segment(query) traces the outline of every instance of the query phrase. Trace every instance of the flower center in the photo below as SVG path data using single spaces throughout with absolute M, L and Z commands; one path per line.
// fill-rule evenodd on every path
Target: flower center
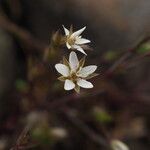
M 67 40 L 69 44 L 70 45 L 74 45 L 75 43 L 75 38 L 72 38 L 68 37 Z
M 77 77 L 76 72 L 72 72 L 70 76 L 70 78 L 72 81 L 76 81 L 77 79 Z

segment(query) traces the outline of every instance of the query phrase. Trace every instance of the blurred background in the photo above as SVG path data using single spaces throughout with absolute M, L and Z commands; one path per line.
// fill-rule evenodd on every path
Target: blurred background
M 109 149 L 109 144 L 113 139 L 117 139 L 126 143 L 131 150 L 150 150 L 150 114 L 149 110 L 150 106 L 150 57 L 150 44 L 149 40 L 150 34 L 150 0 L 64 0 L 59 1 L 55 0 L 0 0 L 0 150 L 5 150 L 9 149 L 14 150 L 30 149 L 49 150 L 78 150 L 94 150 Z M 62 59 L 62 53 L 68 57 L 68 51 L 53 46 L 53 35 L 58 29 L 60 34 L 64 34 L 62 24 L 69 28 L 72 24 L 75 31 L 85 26 L 88 27 L 82 35 L 91 40 L 90 46 L 94 49 L 89 54 L 85 64 L 97 64 L 99 76 L 92 79 L 93 84 L 95 85 L 93 89 L 89 90 L 84 90 L 78 95 L 73 92 L 67 92 L 63 90 L 63 83 L 57 81 L 57 73 L 54 68 L 54 64 L 58 62 Z

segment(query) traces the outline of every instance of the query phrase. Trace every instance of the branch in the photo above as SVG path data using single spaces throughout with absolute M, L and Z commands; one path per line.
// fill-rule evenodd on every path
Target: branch
M 69 102 L 81 100 L 79 99 L 90 98 L 97 96 L 103 95 L 105 92 L 106 91 L 98 90 L 98 91 L 88 94 L 83 94 L 85 93 L 78 95 L 80 94 L 76 95 L 78 94 L 73 94 L 57 99 L 56 99 L 53 101 L 45 105 L 44 106 L 49 109 L 56 109 L 54 108 L 59 107 Z
M 92 141 L 100 146 L 105 146 L 103 147 L 109 148 L 109 141 L 103 137 L 102 137 L 98 134 L 96 133 L 85 124 L 73 114 L 70 110 L 65 108 L 66 109 L 61 109 L 61 113 L 63 113 L 68 120 L 82 132 Z
M 26 126 L 21 133 L 18 138 L 15 145 L 9 150 L 17 150 L 22 149 L 22 147 L 25 143 L 26 140 L 27 142 L 28 131 L 29 133 L 30 127 L 28 126 Z
M 14 35 L 25 44 L 27 45 L 29 49 L 33 51 L 34 50 L 41 52 L 42 51 L 48 47 L 48 46 L 35 38 L 26 30 L 18 26 L 14 23 L 9 20 L 4 14 L 0 14 L 0 27 L 6 31 Z

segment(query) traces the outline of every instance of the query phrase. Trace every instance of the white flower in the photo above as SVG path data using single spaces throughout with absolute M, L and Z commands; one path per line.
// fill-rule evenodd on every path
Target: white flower
M 112 140 L 111 142 L 111 146 L 113 150 L 129 150 L 128 146 L 124 143 L 118 140 Z
M 58 139 L 62 139 L 67 137 L 68 135 L 67 131 L 66 130 L 66 129 L 59 127 L 54 127 L 52 128 L 51 129 L 50 134 L 54 137 L 52 138 Z
M 67 29 L 63 26 L 66 37 L 66 42 L 65 40 L 67 48 L 70 49 L 75 49 L 81 52 L 86 55 L 87 55 L 83 49 L 81 45 L 85 44 L 90 43 L 90 40 L 83 38 L 82 39 L 81 33 L 87 28 L 85 27 L 75 32 L 74 33 L 70 27 L 70 30 Z
M 93 84 L 85 79 L 89 79 L 97 75 L 98 74 L 94 74 L 94 73 L 97 68 L 97 66 L 96 65 L 92 65 L 84 67 L 83 66 L 85 61 L 85 57 L 84 57 L 79 61 L 75 52 L 72 51 L 70 54 L 69 58 L 69 62 L 65 59 L 67 58 L 63 58 L 63 64 L 60 63 L 55 65 L 56 70 L 62 75 L 62 76 L 58 78 L 60 80 L 65 82 L 64 87 L 65 90 L 70 90 L 75 89 L 76 92 L 78 92 L 80 91 L 80 87 L 85 88 L 93 88 Z

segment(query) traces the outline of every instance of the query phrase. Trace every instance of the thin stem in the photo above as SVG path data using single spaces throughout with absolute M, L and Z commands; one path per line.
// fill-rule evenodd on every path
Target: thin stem
M 100 136 L 100 135 L 96 133 L 91 129 L 83 122 L 74 115 L 70 110 L 65 108 L 66 109 L 61 109 L 61 111 L 74 126 L 75 126 L 82 132 L 92 141 L 100 146 L 103 146 L 108 148 L 109 147 L 109 143 L 105 138 Z
M 33 51 L 34 49 L 34 51 L 38 51 L 40 52 L 47 48 L 48 47 L 47 45 L 33 37 L 28 31 L 18 26 L 14 23 L 9 20 L 5 15 L 0 13 L 0 27 L 10 33 L 16 36 L 20 40 L 26 44 L 27 44 L 28 48 Z

